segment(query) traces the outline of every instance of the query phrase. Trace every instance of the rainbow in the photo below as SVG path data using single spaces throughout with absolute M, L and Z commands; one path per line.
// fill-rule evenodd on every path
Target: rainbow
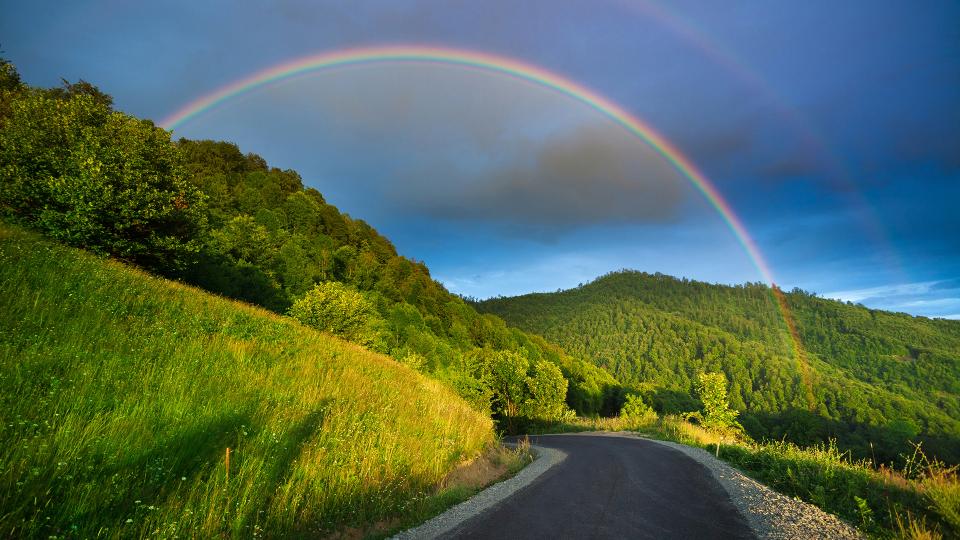
M 510 76 L 542 86 L 570 97 L 589 106 L 608 117 L 654 149 L 691 183 L 721 215 L 767 284 L 774 285 L 774 279 L 769 266 L 761 255 L 756 244 L 729 204 L 701 171 L 673 145 L 651 127 L 621 107 L 590 89 L 569 79 L 536 66 L 510 58 L 479 52 L 446 48 L 415 46 L 386 46 L 340 50 L 299 58 L 260 71 L 222 87 L 187 104 L 160 122 L 165 129 L 172 130 L 235 97 L 270 84 L 318 70 L 351 65 L 390 62 L 422 62 L 468 67 Z
M 338 50 L 304 57 L 273 66 L 226 85 L 187 104 L 160 122 L 164 128 L 172 130 L 237 96 L 274 83 L 319 70 L 339 67 L 390 62 L 428 63 L 464 67 L 507 76 L 538 85 L 567 96 L 588 106 L 603 114 L 654 149 L 700 192 L 726 223 L 766 283 L 771 287 L 777 305 L 783 316 L 793 342 L 796 358 L 801 364 L 803 376 L 807 380 L 808 398 L 812 393 L 806 371 L 806 362 L 794 324 L 783 295 L 776 286 L 771 269 L 761 254 L 759 248 L 729 204 L 701 171 L 671 143 L 650 126 L 620 106 L 583 85 L 545 69 L 512 58 L 473 51 L 438 47 L 396 45 Z

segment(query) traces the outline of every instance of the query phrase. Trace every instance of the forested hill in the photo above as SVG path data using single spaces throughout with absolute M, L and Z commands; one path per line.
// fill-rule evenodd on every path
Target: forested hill
M 589 284 L 562 292 L 492 299 L 475 304 L 480 311 L 496 314 L 510 323 L 560 344 L 565 350 L 610 370 L 622 382 L 640 389 L 660 412 L 680 412 L 696 408 L 691 396 L 692 379 L 698 371 L 723 370 L 731 382 L 731 403 L 742 412 L 742 423 L 755 438 L 786 438 L 804 445 L 831 438 L 860 455 L 888 461 L 909 450 L 908 440 L 923 441 L 924 449 L 956 464 L 960 457 L 960 322 L 908 316 L 825 299 L 797 290 L 784 294 L 786 308 L 795 323 L 802 352 L 799 356 L 771 289 L 764 285 L 723 286 L 634 271 L 622 271 L 606 275 Z
M 149 271 L 196 285 L 210 292 L 258 305 L 387 355 L 444 382 L 478 409 L 515 428 L 524 420 L 553 421 L 574 414 L 616 413 L 623 395 L 618 384 L 607 372 L 568 355 L 543 339 L 510 327 L 493 315 L 483 315 L 431 278 L 426 265 L 398 254 L 392 243 L 367 223 L 340 212 L 316 190 L 306 186 L 297 172 L 269 166 L 264 159 L 229 142 L 172 140 L 170 132 L 113 108 L 111 97 L 87 82 L 65 83 L 61 88 L 37 88 L 24 84 L 14 66 L 0 58 L 0 218 L 36 230 L 57 241 L 134 264 Z

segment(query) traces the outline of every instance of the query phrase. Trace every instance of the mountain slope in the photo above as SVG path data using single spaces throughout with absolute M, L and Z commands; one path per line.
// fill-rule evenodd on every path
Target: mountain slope
M 235 144 L 213 141 L 171 140 L 171 134 L 142 119 L 112 109 L 112 99 L 88 83 L 64 83 L 63 88 L 42 89 L 22 84 L 11 66 L 0 58 L 3 74 L 15 76 L 0 92 L 0 216 L 69 245 L 124 260 L 155 273 L 190 283 L 210 292 L 252 303 L 283 315 L 296 304 L 314 306 L 326 314 L 316 317 L 299 310 L 302 321 L 390 356 L 444 382 L 474 406 L 510 427 L 522 420 L 553 421 L 568 414 L 569 407 L 584 415 L 617 410 L 621 387 L 607 372 L 568 355 L 543 339 L 506 326 L 498 317 L 482 315 L 431 277 L 425 264 L 399 255 L 390 241 L 365 222 L 342 213 L 314 189 L 305 187 L 297 172 L 271 167 L 259 155 L 242 153 Z M 496 370 L 506 362 L 524 373 L 517 389 L 499 383 L 513 371 Z M 350 322 L 345 311 L 321 307 L 353 305 L 360 315 Z
M 0 537 L 136 537 L 150 535 L 192 537 L 313 535 L 347 525 L 372 522 L 401 512 L 412 498 L 431 492 L 442 477 L 461 460 L 475 455 L 494 438 L 491 421 L 443 386 L 386 357 L 304 327 L 290 319 L 147 274 L 124 265 L 46 241 L 15 227 L 0 224 L 0 501 Z
M 626 271 L 610 274 L 575 290 L 493 299 L 476 304 L 477 308 L 557 343 L 572 355 L 584 357 L 611 371 L 622 382 L 639 388 L 662 413 L 691 410 L 697 405 L 691 396 L 692 379 L 699 370 L 723 370 L 731 382 L 731 402 L 743 412 L 743 425 L 756 437 L 785 438 L 807 445 L 833 436 L 860 455 L 888 462 L 909 449 L 906 440 L 924 440 L 926 449 L 956 464 L 960 456 L 960 323 L 888 313 L 822 299 L 797 291 L 785 295 L 786 306 L 796 326 L 805 362 L 799 360 L 782 314 L 769 288 L 759 284 L 731 287 L 681 280 L 662 275 Z

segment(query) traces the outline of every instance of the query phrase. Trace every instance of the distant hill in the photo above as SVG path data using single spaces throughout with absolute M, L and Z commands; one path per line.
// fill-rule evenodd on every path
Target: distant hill
M 887 462 L 910 450 L 906 440 L 923 441 L 925 450 L 953 463 L 960 462 L 960 322 L 891 313 L 820 298 L 798 290 L 782 295 L 799 338 L 800 356 L 771 289 L 764 285 L 723 286 L 634 271 L 621 271 L 604 276 L 589 284 L 561 292 L 492 299 L 474 304 L 479 311 L 495 314 L 511 324 L 556 342 L 572 355 L 588 359 L 613 373 L 621 382 L 639 389 L 660 412 L 679 412 L 697 407 L 691 395 L 692 379 L 698 371 L 723 370 L 731 382 L 731 402 L 741 412 L 743 424 L 755 438 L 785 438 L 806 445 L 832 437 L 859 455 Z

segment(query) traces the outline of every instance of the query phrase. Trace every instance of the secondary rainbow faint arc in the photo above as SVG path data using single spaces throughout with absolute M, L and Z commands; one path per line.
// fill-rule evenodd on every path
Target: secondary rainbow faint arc
M 537 66 L 511 58 L 473 51 L 448 48 L 400 45 L 339 50 L 304 57 L 273 66 L 226 85 L 189 103 L 160 122 L 165 129 L 173 129 L 234 97 L 269 84 L 320 69 L 367 63 L 390 62 L 422 62 L 464 66 L 511 76 L 537 84 L 566 95 L 599 111 L 651 146 L 692 184 L 718 212 L 730 228 L 765 281 L 773 287 L 775 282 L 771 271 L 754 241 L 729 204 L 701 171 L 673 145 L 650 126 L 621 107 L 581 84 Z

